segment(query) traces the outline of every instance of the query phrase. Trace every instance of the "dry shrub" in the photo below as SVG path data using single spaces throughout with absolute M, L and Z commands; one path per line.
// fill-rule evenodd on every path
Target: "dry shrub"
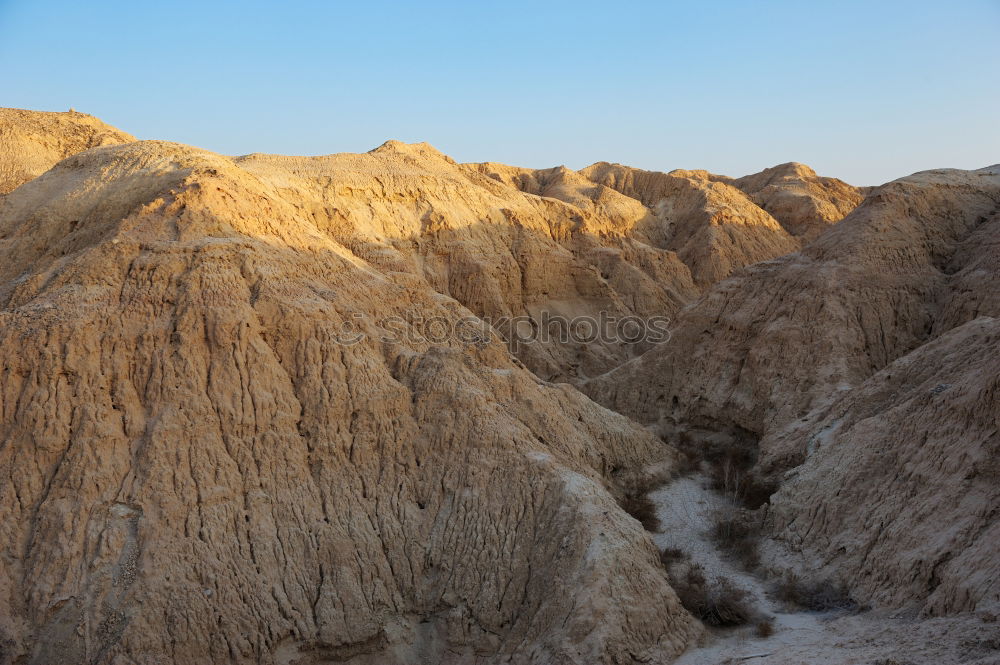
M 699 564 L 676 565 L 679 561 L 687 560 L 687 555 L 678 558 L 671 556 L 666 557 L 673 560 L 667 566 L 670 582 L 683 606 L 696 617 L 707 625 L 723 627 L 743 625 L 755 620 L 760 615 L 749 601 L 747 592 L 735 586 L 728 578 L 718 577 L 709 582 L 706 577 L 703 569 Z
M 747 569 L 753 569 L 760 565 L 759 543 L 761 536 L 761 528 L 759 522 L 748 512 L 731 507 L 727 507 L 716 511 L 711 535 L 719 547 L 732 555 Z
M 701 471 L 701 460 L 699 456 L 692 451 L 682 451 L 676 467 L 677 476 L 683 476 Z
M 757 437 L 748 431 L 736 428 L 726 436 L 719 438 L 706 437 L 694 438 L 686 434 L 680 437 L 678 443 L 688 460 L 685 464 L 685 470 L 698 470 L 707 465 L 712 488 L 733 499 L 750 509 L 756 509 L 769 502 L 770 498 L 778 488 L 775 482 L 764 480 L 752 472 L 758 456 Z
M 659 530 L 660 522 L 656 514 L 656 507 L 648 494 L 665 483 L 670 479 L 669 473 L 661 473 L 630 478 L 618 485 L 624 489 L 619 504 L 627 513 L 640 522 L 647 531 L 654 532 Z
M 766 618 L 757 622 L 755 626 L 755 635 L 760 638 L 767 638 L 771 636 L 775 633 L 775 629 L 772 619 Z
M 678 548 L 668 547 L 661 551 L 660 556 L 661 563 L 668 572 L 669 574 L 669 567 L 674 563 L 687 560 L 690 558 L 689 554 Z
M 827 579 L 811 581 L 802 580 L 799 576 L 792 572 L 786 572 L 774 587 L 774 594 L 775 598 L 787 604 L 811 611 L 846 610 L 853 610 L 858 609 L 858 605 L 850 596 L 848 591 L 844 585 Z
M 778 489 L 775 483 L 761 479 L 750 470 L 757 455 L 750 457 L 745 456 L 741 453 L 737 456 L 724 458 L 711 465 L 711 475 L 712 487 L 729 498 L 752 510 L 756 509 L 769 502 L 770 498 Z

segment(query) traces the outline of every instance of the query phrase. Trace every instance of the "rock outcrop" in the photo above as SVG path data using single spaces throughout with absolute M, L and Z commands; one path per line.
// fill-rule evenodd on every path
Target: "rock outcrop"
M 547 247 L 564 261 L 521 276 L 521 283 L 574 274 L 573 253 L 558 242 L 572 240 L 575 209 L 543 199 L 507 197 L 509 188 L 482 176 L 480 182 L 426 147 L 390 145 L 374 154 L 302 160 L 256 157 L 234 160 L 177 144 L 138 142 L 88 150 L 14 190 L 0 205 L 0 343 L 7 349 L 0 372 L 0 637 L 4 662 L 256 662 L 614 663 L 668 661 L 700 631 L 669 588 L 648 534 L 616 505 L 611 493 L 653 469 L 670 471 L 674 451 L 627 419 L 598 406 L 568 386 L 545 383 L 524 369 L 461 302 L 427 286 L 432 281 L 472 303 L 505 303 L 505 294 L 460 289 L 476 282 L 477 258 L 462 258 L 459 245 L 424 239 L 433 228 L 487 248 L 500 236 Z M 418 319 L 439 321 L 456 332 L 433 344 Z M 394 252 L 393 242 L 437 247 Z M 493 231 L 479 204 L 508 235 Z M 413 271 L 412 261 L 428 261 L 427 271 Z
M 819 177 L 813 169 L 803 164 L 791 162 L 773 167 L 729 182 L 750 196 L 752 200 L 774 217 L 789 233 L 807 242 L 822 233 L 856 208 L 864 198 L 864 191 L 835 178 Z
M 604 185 L 641 202 L 652 211 L 657 222 L 645 228 L 657 246 L 676 251 L 681 260 L 690 267 L 695 282 L 700 288 L 705 288 L 727 277 L 737 270 L 754 263 L 771 259 L 798 250 L 799 244 L 776 221 L 739 190 L 723 182 L 721 178 L 704 171 L 673 171 L 669 173 L 650 172 L 604 162 L 593 165 L 579 172 L 591 181 Z
M 602 206 L 577 207 L 555 199 L 527 194 L 458 164 L 429 146 L 391 142 L 366 154 L 345 154 L 316 158 L 251 155 L 237 160 L 242 167 L 275 186 L 306 209 L 323 231 L 380 270 L 404 275 L 462 303 L 478 316 L 488 320 L 513 343 L 515 353 L 533 372 L 548 380 L 572 380 L 598 375 L 651 347 L 648 340 L 610 334 L 595 337 L 569 328 L 574 321 L 589 329 L 590 322 L 669 317 L 698 294 L 688 270 L 673 252 L 650 246 L 632 232 L 649 214 L 625 196 Z
M 0 198 L 25 182 L 42 174 L 62 159 L 92 147 L 119 144 L 136 140 L 132 136 L 106 124 L 92 116 L 76 112 L 43 112 L 9 108 L 0 108 Z

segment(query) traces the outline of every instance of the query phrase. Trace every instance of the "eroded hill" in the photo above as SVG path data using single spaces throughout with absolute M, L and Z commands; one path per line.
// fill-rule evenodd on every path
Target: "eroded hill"
M 132 136 L 106 124 L 92 116 L 81 113 L 40 112 L 9 108 L 0 108 L 0 198 L 20 185 L 43 173 L 64 158 L 93 147 L 118 144 L 136 140 Z
M 6 658 L 29 663 L 169 660 L 179 662 L 309 662 L 424 659 L 432 662 L 503 661 L 515 652 L 521 662 L 620 662 L 636 654 L 662 660 L 678 653 L 700 631 L 663 579 L 655 550 L 639 524 L 619 509 L 610 493 L 651 466 L 669 472 L 673 450 L 625 418 L 599 407 L 570 387 L 544 383 L 524 369 L 482 327 L 431 345 L 385 324 L 412 311 L 456 326 L 471 325 L 472 312 L 410 274 L 377 268 L 337 241 L 273 168 L 267 178 L 224 157 L 173 143 L 136 142 L 86 151 L 12 192 L 3 203 L 0 231 L 0 342 L 8 349 L 1 374 L 0 512 L 4 569 L 0 625 Z

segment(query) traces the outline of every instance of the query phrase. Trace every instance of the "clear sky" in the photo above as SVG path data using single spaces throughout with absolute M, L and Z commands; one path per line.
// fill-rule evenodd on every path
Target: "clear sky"
M 1000 162 L 1000 0 L 946 0 L 635 2 L 586 1 L 340 2 L 193 2 L 0 0 L 0 106 L 88 112 L 140 137 L 175 140 L 227 154 L 270 152 L 305 155 L 367 150 L 390 138 L 429 142 L 460 161 L 496 161 L 538 168 L 562 164 L 578 169 L 600 159 L 652 169 L 701 168 L 736 176 L 786 161 L 799 161 L 858 185 L 875 184 L 919 170 L 945 166 L 975 168 Z

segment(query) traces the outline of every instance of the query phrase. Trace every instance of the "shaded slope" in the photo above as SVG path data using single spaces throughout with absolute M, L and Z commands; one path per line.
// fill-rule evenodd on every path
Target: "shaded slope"
M 664 433 L 706 440 L 725 437 L 760 454 L 755 471 L 783 483 L 771 500 L 771 533 L 824 567 L 821 572 L 846 582 L 858 599 L 878 605 L 920 605 L 931 612 L 958 612 L 997 605 L 996 548 L 1000 497 L 996 464 L 1000 412 L 995 317 L 1000 316 L 996 294 L 1000 286 L 1000 166 L 974 171 L 940 170 L 915 174 L 876 189 L 856 211 L 799 253 L 750 268 L 741 276 L 718 284 L 680 317 L 670 342 L 583 387 L 598 400 L 659 427 Z
M 772 499 L 772 530 L 779 539 L 824 565 L 827 573 L 847 582 L 854 598 L 878 605 L 904 605 L 915 602 L 935 614 L 1000 608 L 1000 560 L 997 556 L 1000 527 L 1000 319 L 983 317 L 964 324 L 896 361 L 786 435 L 786 446 L 808 451 L 808 456 Z
M 798 253 L 749 268 L 742 276 L 718 284 L 679 318 L 670 342 L 587 385 L 586 390 L 607 404 L 647 422 L 683 426 L 699 423 L 738 427 L 760 435 L 799 418 L 941 332 L 975 315 L 991 314 L 997 276 L 974 267 L 991 245 L 968 245 L 974 233 L 993 218 L 1000 204 L 1000 168 L 975 171 L 942 170 L 921 173 L 881 186 L 846 219 Z M 957 296 L 963 300 L 961 312 L 948 303 Z

